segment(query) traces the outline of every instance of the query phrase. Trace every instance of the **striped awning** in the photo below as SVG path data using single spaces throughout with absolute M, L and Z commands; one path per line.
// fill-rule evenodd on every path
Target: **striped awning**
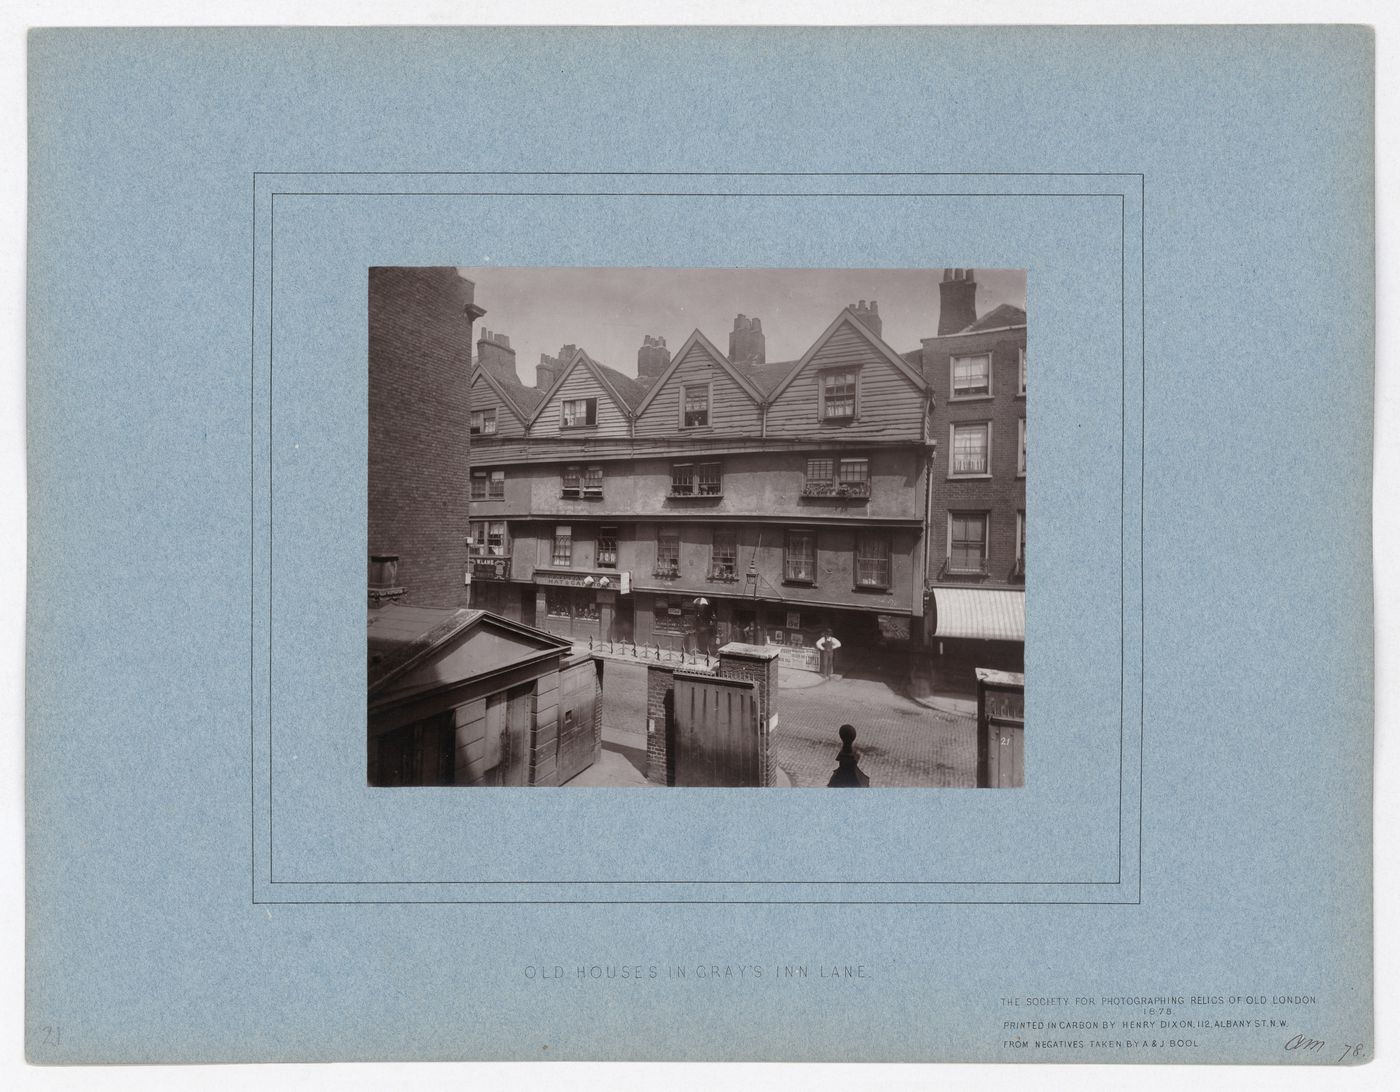
M 974 588 L 940 588 L 934 588 L 936 615 L 936 637 L 967 638 L 1025 642 L 1025 595 L 1024 591 Z

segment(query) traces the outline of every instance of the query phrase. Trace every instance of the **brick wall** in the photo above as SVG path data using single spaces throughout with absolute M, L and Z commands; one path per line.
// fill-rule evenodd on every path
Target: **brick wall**
M 649 783 L 662 786 L 674 784 L 673 756 L 669 752 L 672 735 L 674 668 L 663 664 L 648 664 L 647 669 L 647 779 Z
M 470 284 L 449 267 L 401 268 L 376 267 L 369 270 L 369 521 L 368 552 L 399 555 L 398 584 L 407 590 L 401 602 L 422 606 L 447 607 L 466 606 L 464 579 L 469 496 L 469 387 L 471 352 Z
M 938 444 L 930 532 L 931 557 L 929 579 L 955 583 L 973 583 L 989 587 L 1023 587 L 1023 581 L 1014 574 L 1018 550 L 1017 514 L 1026 508 L 1026 478 L 1019 475 L 1019 421 L 1027 416 L 1027 397 L 1019 393 L 1019 356 L 1026 343 L 1025 329 L 993 333 L 925 340 L 923 354 L 925 373 L 935 391 L 934 437 Z M 984 512 L 988 514 L 987 577 L 979 579 L 956 574 L 938 575 L 947 557 L 948 512 Z M 950 424 L 990 421 L 992 425 L 990 478 L 952 478 L 949 473 L 951 456 Z M 950 360 L 951 356 L 992 353 L 992 389 L 989 397 L 966 400 L 951 400 Z
M 774 719 L 777 713 L 778 693 L 779 654 L 776 648 L 735 643 L 729 643 L 719 650 L 717 675 L 722 678 L 748 681 L 755 684 L 759 713 L 760 748 L 763 758 L 763 785 L 772 787 L 776 778 L 776 767 L 772 744 L 772 729 L 776 727 Z

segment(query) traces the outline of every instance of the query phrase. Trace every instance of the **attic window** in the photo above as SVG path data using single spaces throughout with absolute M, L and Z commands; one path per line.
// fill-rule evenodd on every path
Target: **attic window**
M 470 431 L 472 435 L 490 435 L 496 433 L 496 408 L 492 408 L 484 410 L 473 411 L 471 415 Z
M 821 420 L 828 422 L 841 422 L 854 420 L 857 415 L 858 397 L 858 373 L 855 369 L 823 372 L 820 377 L 821 405 Z
M 596 397 L 578 399 L 564 400 L 561 405 L 561 428 L 572 428 L 592 426 L 596 425 L 596 417 L 597 401 Z
M 688 384 L 683 387 L 682 412 L 682 428 L 708 427 L 709 423 L 710 399 L 710 386 L 703 384 Z

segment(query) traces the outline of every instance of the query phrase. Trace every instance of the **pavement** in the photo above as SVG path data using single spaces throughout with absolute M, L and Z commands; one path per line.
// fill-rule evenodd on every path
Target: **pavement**
M 888 681 L 872 677 L 823 677 L 810 672 L 780 669 L 779 722 L 772 741 L 782 781 L 797 787 L 825 787 L 835 767 L 840 743 L 837 730 L 844 723 L 854 724 L 861 769 L 870 777 L 871 787 L 971 786 L 975 784 L 975 718 L 956 706 L 941 708 L 910 699 Z M 646 729 L 645 666 L 620 660 L 604 667 L 603 759 L 567 784 L 582 787 L 645 787 Z

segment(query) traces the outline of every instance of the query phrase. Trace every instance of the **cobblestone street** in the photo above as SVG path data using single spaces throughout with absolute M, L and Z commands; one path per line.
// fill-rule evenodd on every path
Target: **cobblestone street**
M 933 787 L 973 785 L 975 778 L 975 719 L 932 710 L 898 694 L 884 681 L 864 678 L 842 678 L 799 689 L 780 689 L 775 749 L 777 762 L 797 787 L 824 787 L 836 765 L 839 725 L 850 722 L 855 725 L 862 769 L 870 778 L 872 787 Z M 630 746 L 646 750 L 645 667 L 609 661 L 604 672 L 604 723 L 609 735 L 636 737 Z

